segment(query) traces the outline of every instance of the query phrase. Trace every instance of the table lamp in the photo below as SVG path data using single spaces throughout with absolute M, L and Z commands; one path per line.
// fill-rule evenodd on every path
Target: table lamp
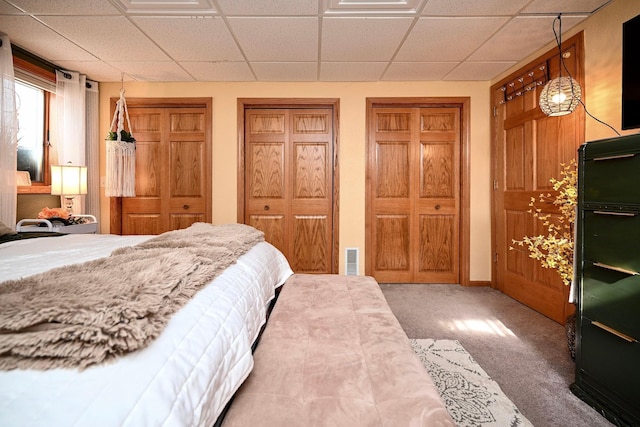
M 87 194 L 87 166 L 76 166 L 69 163 L 65 165 L 51 165 L 51 195 L 62 195 L 65 199 L 65 208 L 68 210 L 69 214 L 73 214 L 73 200 L 76 195 L 82 195 Z

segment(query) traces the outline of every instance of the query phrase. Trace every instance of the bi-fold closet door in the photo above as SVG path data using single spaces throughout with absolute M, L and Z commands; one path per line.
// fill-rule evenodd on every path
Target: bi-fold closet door
M 294 271 L 298 273 L 335 273 L 334 261 L 336 256 L 334 236 L 336 224 L 334 218 L 335 189 L 334 174 L 334 123 L 333 108 L 301 108 L 247 108 L 244 113 L 244 208 L 243 222 L 264 231 L 266 240 L 282 251 L 289 261 Z

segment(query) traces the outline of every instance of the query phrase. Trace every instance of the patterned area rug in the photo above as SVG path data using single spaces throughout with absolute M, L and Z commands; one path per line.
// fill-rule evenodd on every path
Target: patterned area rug
M 458 427 L 475 427 L 479 426 L 506 427 L 516 427 L 533 426 L 520 412 L 516 406 L 506 397 L 500 388 L 474 360 L 458 341 L 452 340 L 412 339 L 411 344 L 414 350 L 431 376 L 442 397 L 448 411 Z

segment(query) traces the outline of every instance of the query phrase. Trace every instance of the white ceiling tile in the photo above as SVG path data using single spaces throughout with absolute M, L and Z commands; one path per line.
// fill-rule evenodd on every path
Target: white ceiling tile
M 336 15 L 370 15 L 372 16 L 385 14 L 385 16 L 398 15 L 411 16 L 417 13 L 425 0 L 384 0 L 380 1 L 362 0 L 323 0 L 323 12 L 325 16 Z
M 508 18 L 504 17 L 495 17 L 493 18 L 420 18 L 403 44 L 395 59 L 399 61 L 423 61 L 435 62 L 463 60 L 468 56 L 499 28 L 507 22 Z
M 469 57 L 469 60 L 476 62 L 491 61 L 517 61 L 522 59 L 537 49 L 554 39 L 552 25 L 555 18 L 550 16 L 526 16 L 515 18 L 511 21 Z M 563 30 L 568 29 L 585 18 L 570 16 L 562 19 L 563 23 Z
M 311 15 L 316 16 L 318 13 L 318 0 L 262 0 L 258 1 L 252 0 L 218 0 L 221 12 L 227 15 L 252 16 L 268 16 L 272 15 L 287 16 L 300 16 Z
M 252 63 L 251 65 L 259 81 L 317 81 L 317 62 L 290 62 L 292 63 L 281 62 L 275 63 L 261 62 L 259 63 Z
M 178 61 L 240 61 L 244 59 L 241 53 L 222 18 L 216 17 L 136 17 L 132 19 L 136 25 L 174 59 Z
M 322 62 L 320 69 L 320 81 L 379 81 L 384 71 L 387 66 L 387 62 Z
M 338 17 L 340 18 L 324 18 L 322 28 L 322 48 L 321 57 L 323 61 L 344 61 L 348 62 L 359 61 L 372 62 L 387 61 L 392 58 L 414 19 L 408 18 Z
M 609 2 L 611 0 L 564 0 L 560 1 L 556 0 L 534 0 L 521 12 L 528 13 L 547 13 L 556 15 L 560 13 L 591 13 L 595 11 L 600 7 Z M 638 1 L 636 0 L 625 0 L 628 1 Z
M 181 62 L 180 65 L 198 81 L 254 81 L 256 80 L 251 70 L 246 62 Z
M 521 8 L 527 4 L 530 0 L 482 0 L 478 1 L 468 0 L 428 0 L 426 5 L 421 15 L 440 16 L 507 16 L 517 13 Z
M 24 13 L 19 9 L 3 1 L 0 1 L 0 14 L 20 14 Z
M 58 34 L 38 21 L 29 16 L 6 16 L 0 16 L 0 28 L 8 34 L 12 43 L 30 52 L 34 52 L 44 59 L 54 62 L 58 60 L 96 60 L 94 56 Z
M 470 80 L 487 81 L 516 64 L 515 60 L 514 62 L 490 62 L 486 63 L 478 62 L 466 62 L 462 63 L 451 72 L 444 77 L 443 80 L 451 81 L 462 80 Z
M 66 70 L 75 71 L 82 70 L 82 73 L 87 75 L 88 79 L 101 82 L 120 82 L 122 78 L 121 71 L 108 64 L 101 61 L 57 61 L 56 64 Z M 124 81 L 133 80 L 125 76 Z
M 99 17 L 79 16 L 69 17 L 48 16 L 41 18 L 45 23 L 64 36 L 78 45 L 92 52 L 100 59 L 107 61 L 119 60 L 140 61 L 160 61 L 169 59 L 155 44 L 145 36 L 126 18 L 113 16 Z
M 120 13 L 110 2 L 102 0 L 51 0 L 47 1 L 39 0 L 10 0 L 13 4 L 31 14 L 64 15 L 112 15 Z
M 455 62 L 394 62 L 389 67 L 383 77 L 384 81 L 421 81 L 440 80 L 455 67 L 459 63 Z
M 158 14 L 163 15 L 172 14 L 176 15 L 195 14 L 199 15 L 208 14 L 213 14 L 217 12 L 210 0 L 184 0 L 180 1 L 170 0 L 111 0 L 119 3 L 121 8 L 127 13 L 132 14 Z
M 569 31 L 579 22 L 607 4 L 605 0 L 245 0 L 0 0 L 0 30 L 8 35 L 14 44 L 50 62 L 85 73 L 95 80 L 117 81 L 120 68 L 139 80 L 170 81 L 318 81 L 425 80 L 494 78 L 506 68 L 554 41 L 552 22 L 559 12 L 563 13 L 563 32 Z
M 135 80 L 146 81 L 195 81 L 192 77 L 174 62 L 143 61 L 139 62 L 129 61 L 109 61 L 110 65 L 120 70 Z
M 318 48 L 318 19 L 301 17 L 289 18 L 268 18 L 264 17 L 252 18 L 230 17 L 228 21 L 232 31 L 249 61 L 276 61 L 293 62 L 316 61 Z

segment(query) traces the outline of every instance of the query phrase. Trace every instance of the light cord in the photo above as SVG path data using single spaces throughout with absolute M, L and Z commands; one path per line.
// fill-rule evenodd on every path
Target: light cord
M 569 70 L 565 62 L 563 57 L 561 44 L 562 43 L 561 34 L 562 28 L 561 13 L 553 21 L 552 27 L 556 41 L 559 51 L 561 67 L 560 68 L 560 78 L 562 69 L 563 67 L 570 79 L 571 90 L 572 92 L 572 96 L 575 97 L 573 82 L 573 79 Z M 589 117 L 602 124 L 610 128 L 616 135 L 621 136 L 620 132 L 613 127 L 607 123 L 591 114 L 588 110 L 581 98 L 578 98 L 579 103 L 583 106 L 585 112 Z M 555 24 L 557 20 L 559 22 L 559 26 L 560 36 L 556 31 Z

